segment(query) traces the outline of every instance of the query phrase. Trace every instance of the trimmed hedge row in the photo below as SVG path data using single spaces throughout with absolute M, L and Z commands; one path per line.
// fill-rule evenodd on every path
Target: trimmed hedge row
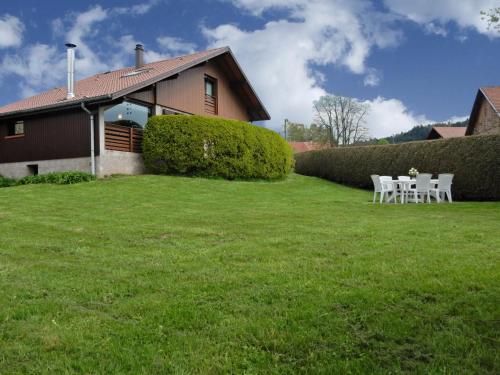
M 500 135 L 488 135 L 486 136 L 472 136 L 442 140 L 421 141 L 392 145 L 369 146 L 340 148 L 309 152 L 296 155 L 296 172 L 305 175 L 320 177 L 336 182 L 362 188 L 374 188 L 370 176 L 372 174 L 396 176 L 401 175 L 407 175 L 410 168 L 414 167 L 421 173 L 427 172 L 436 176 L 440 173 L 454 173 L 452 192 L 454 198 L 464 200 L 500 200 Z
M 287 176 L 293 167 L 293 161 L 292 150 L 284 139 L 276 132 L 244 122 L 211 117 L 180 115 L 151 116 L 146 126 L 142 143 L 145 166 L 151 172 L 159 174 L 172 174 L 211 177 L 220 177 L 228 179 L 278 179 Z
M 54 184 L 64 185 L 65 184 L 74 184 L 83 182 L 87 182 L 96 180 L 96 177 L 93 175 L 85 172 L 75 171 L 68 171 L 66 172 L 54 172 L 46 174 L 35 175 L 31 176 L 27 176 L 19 180 L 12 179 L 6 178 L 0 175 L 0 188 L 4 187 L 8 187 L 20 185 L 41 184 L 47 183 Z

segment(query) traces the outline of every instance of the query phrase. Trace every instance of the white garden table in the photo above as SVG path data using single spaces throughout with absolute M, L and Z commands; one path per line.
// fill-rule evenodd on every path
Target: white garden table
M 397 202 L 397 193 L 399 190 L 400 196 L 400 204 L 408 203 L 408 192 L 412 185 L 416 184 L 416 179 L 413 178 L 409 180 L 392 179 L 393 190 L 393 194 L 388 197 L 387 202 L 391 202 L 393 199 L 396 204 Z M 438 185 L 439 179 L 430 179 L 430 185 L 434 187 Z

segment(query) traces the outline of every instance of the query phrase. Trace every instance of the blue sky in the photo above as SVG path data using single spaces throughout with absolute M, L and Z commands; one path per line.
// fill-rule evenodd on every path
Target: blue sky
M 0 6 L 0 105 L 64 84 L 65 80 L 64 42 L 69 41 L 78 44 L 76 69 L 78 77 L 133 64 L 134 43 L 140 42 L 145 45 L 147 60 L 151 61 L 222 45 L 230 46 L 271 114 L 272 120 L 264 125 L 278 130 L 284 118 L 294 121 L 308 123 L 313 120 L 312 101 L 327 92 L 354 97 L 369 104 L 370 110 L 366 124 L 372 136 L 384 136 L 408 129 L 417 124 L 459 118 L 469 115 L 477 87 L 500 84 L 500 34 L 488 29 L 479 14 L 480 10 L 500 6 L 500 0 L 375 0 L 174 0 L 45 1 L 2 2 Z

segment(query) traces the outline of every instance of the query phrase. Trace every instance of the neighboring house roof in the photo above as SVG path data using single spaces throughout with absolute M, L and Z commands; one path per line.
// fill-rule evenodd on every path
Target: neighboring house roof
M 294 153 L 298 153 L 310 151 L 323 149 L 327 146 L 323 144 L 322 143 L 312 142 L 311 141 L 307 142 L 296 142 L 290 141 L 289 144 L 292 148 L 294 152 Z
M 446 139 L 447 138 L 464 137 L 467 127 L 461 127 L 439 126 L 433 126 L 427 138 L 428 139 L 442 138 Z
M 500 116 L 500 86 L 491 86 L 489 87 L 482 87 L 478 90 L 471 112 L 467 129 L 466 131 L 466 135 L 470 135 L 473 134 L 475 125 L 479 110 L 480 105 L 482 100 L 486 100 L 496 113 Z
M 4 116 L 63 107 L 79 106 L 81 102 L 90 103 L 113 100 L 175 75 L 183 71 L 221 55 L 228 55 L 233 66 L 231 72 L 242 76 L 238 82 L 243 86 L 241 90 L 248 95 L 252 96 L 254 120 L 266 120 L 271 119 L 267 111 L 248 81 L 228 46 L 151 63 L 143 65 L 141 68 L 129 67 L 113 71 L 98 74 L 75 82 L 75 97 L 70 99 L 66 98 L 67 91 L 65 87 L 59 87 L 31 97 L 7 105 L 0 108 L 0 117 Z

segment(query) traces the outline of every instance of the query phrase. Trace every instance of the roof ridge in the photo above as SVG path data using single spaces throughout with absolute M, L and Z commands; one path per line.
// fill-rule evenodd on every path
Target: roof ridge
M 123 70 L 129 69 L 138 70 L 143 69 L 148 66 L 154 64 L 180 59 L 204 53 L 211 53 L 218 50 L 227 49 L 231 49 L 227 46 L 223 46 L 225 47 L 221 47 L 204 50 L 199 51 L 183 55 L 174 56 L 170 58 L 159 60 L 154 61 L 146 63 L 139 68 L 137 68 L 134 66 L 128 66 L 120 68 L 113 70 L 109 70 L 102 72 L 96 73 L 78 80 L 79 81 L 91 78 L 97 76 L 117 72 Z M 63 87 L 65 86 L 60 86 Z

